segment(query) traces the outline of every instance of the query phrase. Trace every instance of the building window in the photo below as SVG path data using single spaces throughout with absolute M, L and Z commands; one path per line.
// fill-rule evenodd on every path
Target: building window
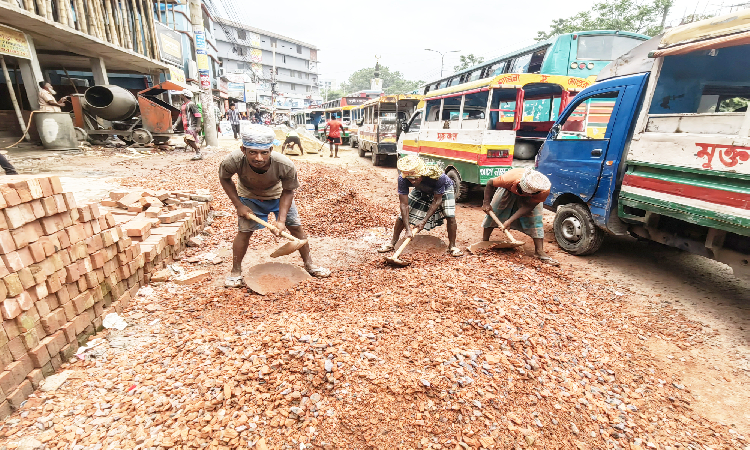
M 310 86 L 306 86 L 306 92 L 310 92 L 311 91 L 311 87 Z
M 310 74 L 308 73 L 304 74 L 306 75 L 306 79 L 309 80 L 310 78 Z
M 297 49 L 297 53 L 300 54 L 302 53 L 302 49 L 301 45 L 297 45 L 296 47 Z
M 302 79 L 303 78 L 303 74 L 302 72 L 298 72 L 298 74 L 297 72 L 298 78 Z
M 295 91 L 295 84 L 290 84 L 290 89 L 291 91 Z
M 286 63 L 286 55 L 281 55 L 282 59 L 282 62 L 285 63 Z
M 237 29 L 237 33 L 238 39 L 242 40 L 246 40 L 246 31 L 244 30 Z
M 270 38 L 270 41 L 271 47 L 277 47 L 277 39 L 275 38 Z

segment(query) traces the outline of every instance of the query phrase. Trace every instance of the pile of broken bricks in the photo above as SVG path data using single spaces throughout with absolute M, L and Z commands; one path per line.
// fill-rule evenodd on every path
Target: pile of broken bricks
M 209 191 L 205 190 L 156 191 L 148 189 L 136 190 L 118 190 L 110 192 L 108 198 L 101 201 L 102 208 L 113 216 L 116 223 L 122 227 L 126 235 L 134 241 L 140 243 L 140 247 L 145 259 L 145 283 L 150 282 L 155 271 L 158 275 L 153 281 L 167 281 L 162 278 L 165 273 L 169 274 L 168 278 L 179 284 L 192 284 L 208 277 L 208 271 L 181 271 L 174 273 L 163 267 L 173 262 L 178 254 L 188 246 L 194 247 L 202 245 L 202 237 L 198 235 L 208 217 L 209 203 L 212 199 Z

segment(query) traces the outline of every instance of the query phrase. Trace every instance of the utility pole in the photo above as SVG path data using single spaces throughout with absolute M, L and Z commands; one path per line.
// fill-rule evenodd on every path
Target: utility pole
M 194 35 L 194 40 L 196 51 L 196 60 L 199 72 L 200 86 L 200 102 L 202 106 L 202 117 L 204 125 L 204 131 L 207 145 L 215 147 L 218 146 L 218 139 L 214 109 L 213 95 L 211 89 L 210 72 L 202 16 L 202 7 L 201 0 L 189 0 L 189 8 L 192 27 Z
M 430 51 L 438 53 L 441 55 L 441 73 L 440 78 L 444 77 L 443 76 L 444 64 L 444 59 L 445 53 L 461 52 L 460 51 L 460 50 L 449 51 L 445 52 L 441 52 L 436 50 L 430 49 L 425 49 L 426 51 Z
M 271 85 L 272 103 L 271 108 L 272 118 L 271 122 L 274 123 L 275 121 L 275 112 L 276 108 L 275 104 L 276 96 L 276 85 L 277 87 L 276 76 L 277 69 L 276 64 L 276 49 L 277 41 L 271 41 L 272 53 L 272 68 Z

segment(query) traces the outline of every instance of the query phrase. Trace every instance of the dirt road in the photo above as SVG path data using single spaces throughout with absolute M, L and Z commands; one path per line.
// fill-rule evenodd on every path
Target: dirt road
M 65 378 L 58 388 L 37 393 L 0 428 L 0 445 L 57 448 L 254 448 L 450 448 L 747 448 L 750 425 L 748 402 L 747 285 L 732 279 L 723 267 L 669 249 L 624 239 L 608 240 L 597 255 L 583 259 L 567 256 L 547 237 L 549 252 L 563 264 L 560 268 L 549 267 L 521 252 L 495 252 L 458 258 L 416 247 L 408 256 L 413 265 L 402 269 L 387 267 L 373 249 L 388 238 L 397 208 L 395 168 L 378 167 L 345 147 L 338 159 L 315 155 L 296 157 L 302 186 L 296 194 L 301 217 L 308 230 L 316 262 L 334 269 L 331 279 L 305 281 L 294 289 L 264 297 L 223 287 L 237 220 L 215 177 L 224 150 L 209 155 L 205 161 L 193 164 L 184 153 L 129 157 L 113 153 L 84 157 L 63 157 L 49 166 L 66 174 L 69 185 L 90 197 L 114 184 L 178 189 L 181 185 L 212 189 L 214 210 L 229 213 L 213 222 L 203 247 L 187 250 L 180 265 L 210 269 L 212 280 L 188 287 L 167 282 L 143 290 L 123 315 L 130 326 L 123 331 L 104 330 L 96 347 L 65 367 Z M 458 207 L 459 243 L 462 247 L 480 239 L 478 198 Z M 268 261 L 276 240 L 265 229 L 254 236 L 243 267 Z M 208 253 L 224 256 L 225 262 L 213 266 L 200 257 Z M 299 265 L 299 257 L 291 255 L 278 260 Z M 444 227 L 431 233 L 446 240 Z

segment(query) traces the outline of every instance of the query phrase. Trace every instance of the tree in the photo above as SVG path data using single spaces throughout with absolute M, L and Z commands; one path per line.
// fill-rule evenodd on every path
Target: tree
M 387 66 L 380 66 L 380 77 L 383 81 L 383 89 L 386 94 L 401 94 L 410 92 L 416 89 L 425 82 L 422 81 L 414 81 L 406 80 L 400 71 L 391 71 Z M 348 94 L 362 90 L 369 90 L 371 85 L 371 81 L 374 77 L 375 69 L 373 66 L 355 71 L 349 78 L 348 81 L 341 84 L 341 89 Z
M 613 30 L 626 31 L 645 34 L 651 36 L 655 36 L 663 31 L 667 15 L 675 0 L 606 0 L 594 4 L 590 11 L 583 11 L 571 17 L 553 20 L 549 31 L 539 31 L 536 40 L 545 40 L 558 35 L 577 31 L 600 30 Z
M 472 54 L 467 55 L 460 55 L 460 60 L 459 65 L 454 66 L 454 73 L 480 64 L 485 61 L 483 57 L 476 56 Z

